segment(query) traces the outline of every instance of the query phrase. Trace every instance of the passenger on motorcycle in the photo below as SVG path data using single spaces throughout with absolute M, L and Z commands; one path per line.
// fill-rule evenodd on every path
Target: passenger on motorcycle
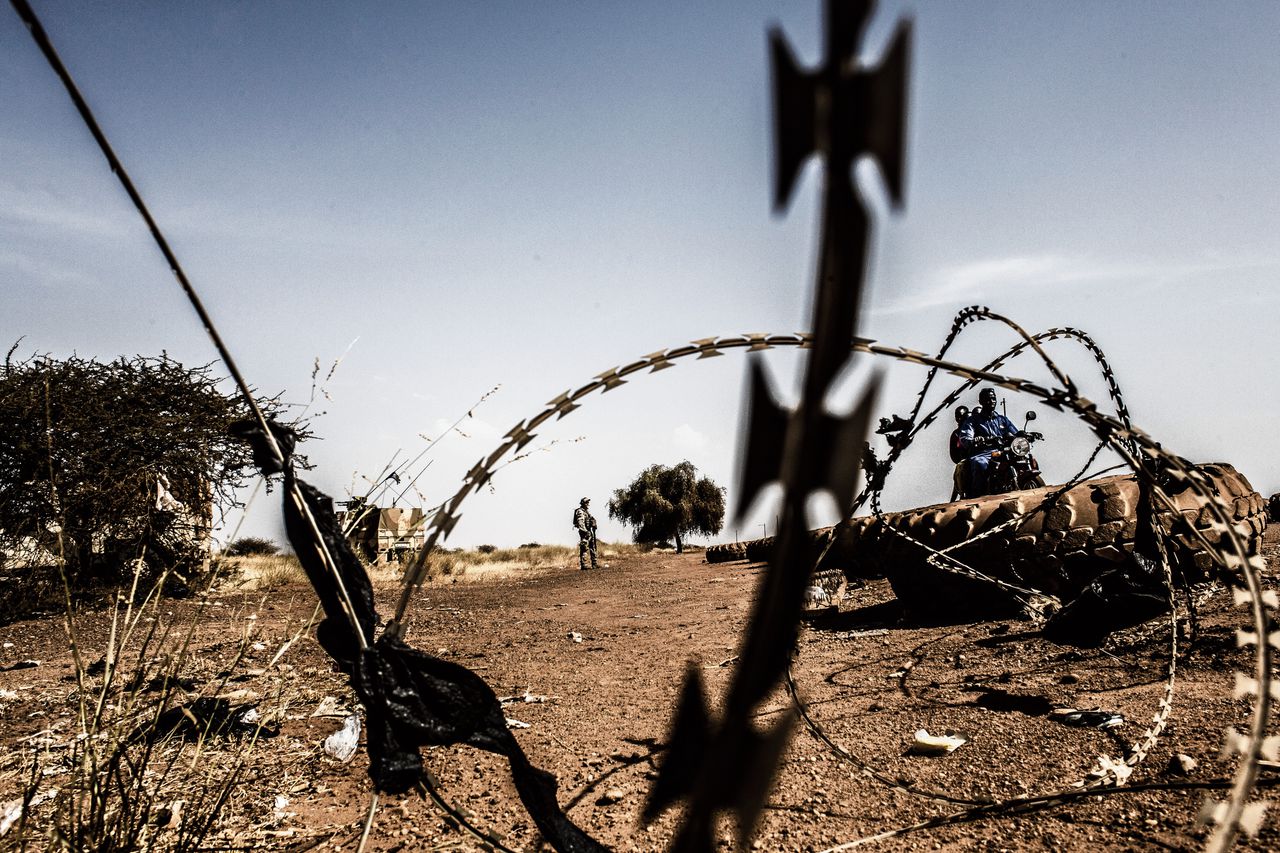
M 949 436 L 949 451 L 952 462 L 956 464 L 953 475 L 953 488 L 950 500 L 954 501 L 962 497 L 964 493 L 964 471 L 966 458 L 965 449 L 961 439 L 961 427 L 969 415 L 970 411 L 969 407 L 962 405 L 956 408 L 954 412 L 956 427 Z
M 961 425 L 959 431 L 959 442 L 967 458 L 967 495 L 972 496 L 988 494 L 988 477 L 992 452 L 1000 447 L 1002 443 L 1012 439 L 1019 431 L 1010 419 L 996 411 L 996 393 L 992 387 L 981 389 L 979 396 L 979 408 L 975 409 Z
M 971 412 L 967 406 L 961 405 L 955 409 L 954 413 L 956 424 L 956 428 L 951 434 L 949 442 L 949 449 L 952 462 L 958 463 L 968 458 L 961 440 L 961 428 Z

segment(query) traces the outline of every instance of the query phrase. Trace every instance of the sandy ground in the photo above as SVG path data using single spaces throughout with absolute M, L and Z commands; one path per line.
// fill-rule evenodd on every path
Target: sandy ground
M 1134 631 L 1096 651 L 1053 646 L 1017 622 L 928 626 L 906 620 L 884 581 L 850 590 L 837 615 L 804 631 L 794 665 L 796 683 L 816 728 L 797 725 L 753 843 L 754 849 L 815 851 L 963 808 L 946 800 L 996 800 L 1069 788 L 1104 755 L 1122 756 L 1158 710 L 1170 657 L 1168 623 Z M 510 702 L 505 709 L 531 761 L 558 776 L 561 802 L 574 821 L 608 846 L 621 850 L 665 849 L 680 815 L 670 812 L 647 827 L 638 823 L 686 667 L 699 666 L 715 708 L 734 674 L 738 648 L 762 566 L 742 564 L 707 565 L 698 552 L 612 558 L 607 568 L 582 573 L 567 563 L 530 576 L 497 573 L 481 582 L 428 584 L 414 600 L 408 640 L 419 648 L 470 667 Z M 363 749 L 346 765 L 322 753 L 321 742 L 342 725 L 339 718 L 312 716 L 326 696 L 351 707 L 353 694 L 303 627 L 315 604 L 309 587 L 294 585 L 263 592 L 223 591 L 205 602 L 180 670 L 195 693 L 252 701 L 282 726 L 279 736 L 251 745 L 235 740 L 161 750 L 178 761 L 156 802 L 185 798 L 244 759 L 240 783 L 219 812 L 212 849 L 355 849 L 371 795 Z M 1175 850 L 1201 848 L 1207 833 L 1195 824 L 1205 790 L 1176 790 L 1091 797 L 1020 816 L 1003 814 L 878 842 L 870 850 Z M 55 617 L 0 626 L 0 666 L 31 658 L 40 666 L 0 672 L 0 801 L 14 798 L 34 756 L 41 762 L 39 790 L 69 786 L 75 772 L 65 764 L 76 731 L 77 686 L 63 621 Z M 1167 771 L 1171 756 L 1182 752 L 1198 762 L 1190 781 L 1226 779 L 1234 764 L 1218 757 L 1227 726 L 1244 726 L 1249 703 L 1231 698 L 1235 671 L 1252 668 L 1251 650 L 1238 650 L 1234 636 L 1246 615 L 1221 588 L 1201 605 L 1195 642 L 1180 651 L 1171 722 L 1129 784 L 1181 782 Z M 500 759 L 465 747 L 429 749 L 426 760 L 445 796 L 514 849 L 536 849 L 537 837 Z M 408 795 L 380 801 L 369 840 L 370 850 L 485 849 L 430 802 Z M 1056 706 L 1099 707 L 1124 714 L 1125 724 L 1113 729 L 1069 728 L 1047 713 Z M 91 663 L 106 648 L 111 612 L 98 609 L 77 621 L 81 657 Z M 914 731 L 965 733 L 969 742 L 942 757 L 906 754 Z M 163 602 L 157 624 L 187 626 L 200 601 Z M 759 727 L 774 726 L 792 704 L 781 690 L 758 714 Z M 1240 849 L 1280 850 L 1276 815 L 1270 815 L 1261 835 Z M 35 812 L 38 832 L 51 822 L 48 804 Z M 380 609 L 391 611 L 395 588 L 380 590 Z M 1267 557 L 1276 566 L 1276 540 L 1268 538 Z M 838 755 L 818 731 L 853 758 Z

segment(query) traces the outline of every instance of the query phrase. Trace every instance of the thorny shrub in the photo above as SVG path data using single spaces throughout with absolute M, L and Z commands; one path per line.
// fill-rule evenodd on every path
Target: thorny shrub
M 15 362 L 12 348 L 0 369 L 0 569 L 22 600 L 40 603 L 59 593 L 64 574 L 73 592 L 129 584 L 134 571 L 142 571 L 144 587 L 163 574 L 174 592 L 194 588 L 206 561 L 208 537 L 214 514 L 236 505 L 235 492 L 255 472 L 248 446 L 228 434 L 228 425 L 247 416 L 247 406 L 236 396 L 224 393 L 210 366 L 188 368 L 165 356 L 121 358 L 108 363 L 73 356 L 62 360 L 42 355 Z M 277 399 L 259 403 L 269 416 L 281 409 Z
M 222 552 L 227 556 L 231 557 L 254 556 L 271 556 L 277 554 L 281 548 L 272 540 L 260 537 L 240 537 L 233 542 Z

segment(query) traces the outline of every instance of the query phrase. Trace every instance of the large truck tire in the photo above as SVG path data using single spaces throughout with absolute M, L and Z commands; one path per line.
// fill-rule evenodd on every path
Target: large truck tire
M 911 510 L 856 518 L 836 527 L 835 538 L 821 566 L 841 569 L 848 578 L 887 576 L 899 598 L 914 612 L 961 615 L 957 610 L 991 615 L 989 604 L 999 611 L 1008 606 L 991 600 L 991 586 L 932 566 L 926 561 L 932 550 L 951 549 L 949 555 L 987 576 L 1069 601 L 1101 573 L 1128 559 L 1134 547 L 1139 489 L 1134 475 L 1085 480 L 1050 501 L 1046 500 L 1060 487 L 1047 487 L 929 506 Z M 1268 520 L 1267 504 L 1243 475 L 1226 462 L 1199 465 L 1228 507 L 1231 521 L 1255 549 Z M 1183 580 L 1194 582 L 1208 578 L 1213 559 L 1203 543 L 1183 526 L 1174 526 L 1171 511 L 1156 513 L 1164 529 L 1172 533 L 1167 542 L 1171 561 Z M 1211 528 L 1212 512 L 1201 499 L 1188 489 L 1171 498 L 1178 514 L 1213 546 L 1222 535 Z M 754 562 L 767 560 L 773 544 L 771 537 L 735 544 L 734 553 Z M 813 531 L 814 536 L 827 536 L 832 528 Z

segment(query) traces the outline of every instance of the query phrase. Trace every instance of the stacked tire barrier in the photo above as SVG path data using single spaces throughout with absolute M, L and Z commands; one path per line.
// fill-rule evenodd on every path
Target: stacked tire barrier
M 1134 551 L 1139 488 L 1135 476 L 1115 476 L 1085 481 L 1052 498 L 1056 486 L 991 496 L 872 516 L 857 517 L 836 528 L 834 540 L 821 566 L 841 569 L 848 578 L 888 576 L 897 596 L 916 610 L 931 611 L 985 594 L 984 584 L 931 565 L 927 558 L 938 550 L 988 576 L 1069 600 L 1101 573 Z M 1213 557 L 1186 525 L 1194 527 L 1211 546 L 1221 540 L 1222 532 L 1212 528 L 1210 510 L 1189 490 L 1172 498 L 1185 525 L 1178 524 L 1171 511 L 1157 513 L 1156 519 L 1167 534 L 1171 561 L 1188 581 L 1207 579 Z M 1233 522 L 1255 549 L 1268 520 L 1267 503 L 1234 467 L 1224 462 L 1199 466 L 1232 507 Z M 766 560 L 773 542 L 772 537 L 708 548 L 707 561 Z M 827 537 L 833 528 L 812 531 L 815 537 Z
M 747 560 L 746 543 L 742 542 L 735 542 L 708 546 L 705 551 L 705 560 L 710 563 L 716 563 Z

